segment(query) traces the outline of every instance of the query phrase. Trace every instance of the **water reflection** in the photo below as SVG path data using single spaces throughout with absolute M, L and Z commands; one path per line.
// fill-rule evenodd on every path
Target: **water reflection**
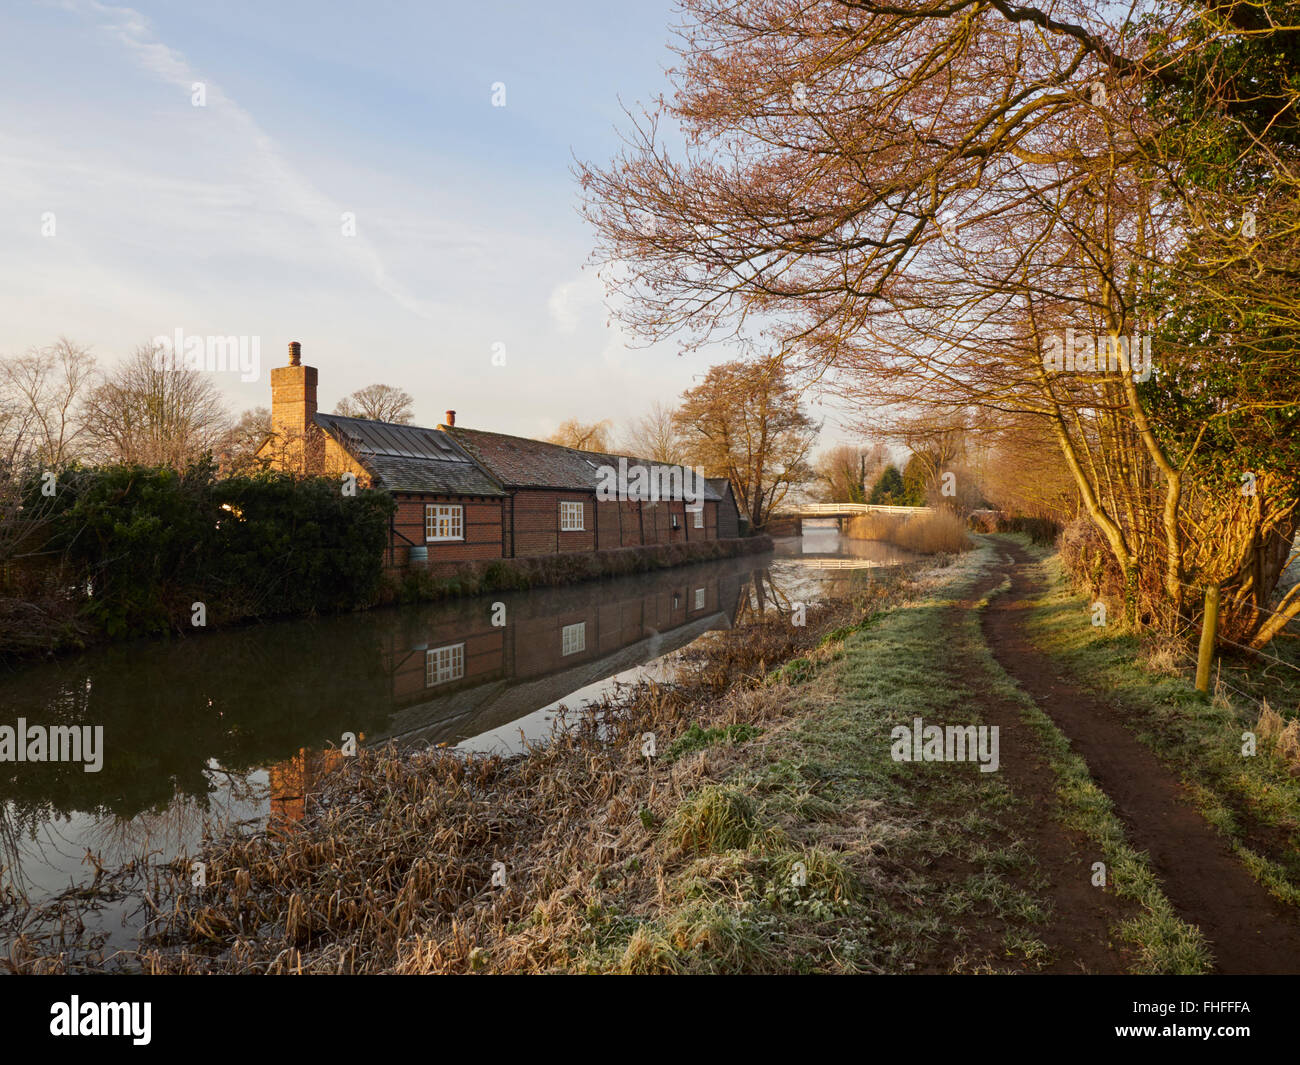
M 918 559 L 916 554 L 891 543 L 883 541 L 852 539 L 841 535 L 833 519 L 820 524 L 805 520 L 803 536 L 777 542 L 777 557 L 798 557 L 804 565 L 816 566 L 822 564 L 829 568 L 868 568 L 898 565 Z M 842 564 L 838 566 L 826 565 L 833 562 Z
M 268 827 L 273 831 L 287 831 L 305 816 L 307 800 L 324 777 L 338 768 L 344 756 L 340 749 L 315 750 L 302 747 L 293 757 L 272 766 L 269 771 L 269 804 Z
M 439 744 L 473 750 L 519 748 L 521 741 L 545 738 L 558 707 L 598 698 L 615 683 L 668 674 L 668 656 L 710 631 L 734 626 L 752 613 L 814 602 L 833 577 L 804 567 L 806 557 L 858 557 L 856 541 L 839 541 L 832 528 L 765 556 L 685 567 L 636 578 L 319 619 L 284 621 L 186 639 L 109 647 L 0 677 L 0 724 L 103 725 L 106 754 L 100 773 L 85 773 L 81 763 L 0 763 L 0 909 L 6 892 L 38 899 L 90 878 L 87 852 L 109 867 L 146 855 L 168 858 L 195 852 L 204 833 L 243 823 L 286 829 L 303 816 L 312 787 L 337 765 L 344 733 L 354 733 L 366 743 Z
M 344 733 L 364 734 L 370 744 L 387 740 L 451 745 L 522 718 L 594 682 L 676 650 L 710 629 L 731 626 L 752 561 L 673 570 L 647 577 L 313 620 L 284 622 L 166 642 L 134 642 L 34 668 L 0 678 L 0 722 L 103 725 L 106 755 L 100 772 L 84 773 L 82 763 L 0 763 L 0 789 L 11 827 L 26 833 L 38 823 L 84 811 L 125 821 L 174 806 L 179 796 L 206 797 L 221 785 L 212 772 L 237 775 L 297 758 L 301 749 L 339 745 Z

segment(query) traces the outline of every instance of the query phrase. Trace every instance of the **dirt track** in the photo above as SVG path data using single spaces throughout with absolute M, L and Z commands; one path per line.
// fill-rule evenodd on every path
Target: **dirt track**
M 1054 721 L 1088 765 L 1093 778 L 1112 800 L 1134 846 L 1149 853 L 1167 897 L 1185 921 L 1199 926 L 1214 952 L 1217 972 L 1228 974 L 1300 973 L 1300 923 L 1294 910 L 1270 896 L 1237 859 L 1222 836 L 1197 812 L 1183 786 L 1127 727 L 1117 707 L 1087 688 L 1086 680 L 1065 676 L 1059 663 L 1034 648 L 1026 636 L 1024 621 L 1028 602 L 1044 590 L 1028 565 L 1030 557 L 1017 543 L 999 541 L 1000 563 L 980 592 L 1010 577 L 1010 590 L 994 599 L 981 618 L 982 632 L 996 660 Z M 1097 941 L 1097 902 L 1079 891 L 1080 870 L 1067 866 L 1078 860 L 1066 854 L 1067 872 L 1062 878 L 1051 873 L 1057 905 L 1056 939 L 1075 939 L 1075 943 L 1057 942 L 1057 950 L 1070 951 L 1082 967 L 1101 972 L 1111 967 Z M 1042 791 L 1049 770 L 1011 763 L 1011 785 L 1031 801 Z M 1003 724 L 1008 711 L 995 702 L 987 708 L 990 723 Z M 1011 749 L 1015 731 L 1004 729 L 1006 749 Z M 1049 866 L 1054 857 L 1050 852 L 1039 855 L 1044 867 Z

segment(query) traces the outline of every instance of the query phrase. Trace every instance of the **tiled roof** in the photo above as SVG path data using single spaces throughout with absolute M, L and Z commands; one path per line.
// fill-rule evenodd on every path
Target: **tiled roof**
M 317 413 L 314 421 L 367 468 L 388 490 L 456 495 L 498 497 L 504 495 L 502 489 L 448 434 L 429 428 Z
M 668 464 L 613 454 L 584 451 L 552 443 L 485 431 L 457 427 L 441 427 L 484 466 L 491 470 L 502 483 L 510 487 L 527 487 L 595 491 L 600 481 L 599 469 L 604 466 L 618 467 L 619 460 L 624 459 L 629 466 L 664 467 Z M 704 498 L 711 501 L 720 499 L 718 492 L 705 481 Z
M 606 456 L 583 452 L 554 444 L 501 434 L 448 426 L 445 431 L 483 464 L 492 470 L 503 483 L 512 487 L 542 487 L 591 491 L 596 487 L 599 466 L 609 462 Z
M 591 492 L 599 486 L 601 467 L 618 467 L 621 458 L 631 466 L 662 467 L 669 465 L 625 456 L 579 450 L 547 442 L 496 433 L 445 426 L 435 429 L 318 413 L 314 421 L 376 476 L 383 486 L 395 491 L 498 497 L 504 494 L 501 486 L 545 488 Z M 704 481 L 704 500 L 717 501 L 722 497 L 715 484 Z

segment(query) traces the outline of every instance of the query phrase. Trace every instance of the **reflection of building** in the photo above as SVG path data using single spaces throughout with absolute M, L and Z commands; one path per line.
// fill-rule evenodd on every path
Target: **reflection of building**
M 666 572 L 653 578 L 577 587 L 539 597 L 529 596 L 505 603 L 505 625 L 493 625 L 492 604 L 485 603 L 455 618 L 393 635 L 388 648 L 393 700 L 397 710 L 377 740 L 393 738 L 450 744 L 514 721 L 581 688 L 684 646 L 708 630 L 731 627 L 747 573 L 742 570 L 720 573 L 716 567 Z
M 680 568 L 646 577 L 552 589 L 490 601 L 475 600 L 396 614 L 384 637 L 383 654 L 393 711 L 384 727 L 366 737 L 371 745 L 388 741 L 450 745 L 516 721 L 583 688 L 685 646 L 707 631 L 730 627 L 749 582 L 748 562 Z M 300 749 L 296 755 L 270 767 L 271 826 L 288 826 L 302 818 L 311 788 L 340 764 L 341 751 Z
M 317 751 L 301 748 L 294 757 L 271 766 L 269 771 L 270 795 L 270 829 L 286 828 L 303 819 L 306 799 L 320 779 L 337 768 L 344 754 L 338 749 Z
M 110 645 L 9 676 L 0 674 L 0 702 L 10 717 L 61 725 L 102 724 L 110 750 L 100 773 L 84 773 L 79 763 L 26 763 L 26 770 L 0 775 L 0 800 L 34 824 L 80 811 L 126 819 L 165 808 L 179 794 L 209 805 L 213 763 L 236 777 L 277 764 L 278 801 L 287 811 L 302 793 L 292 763 L 302 749 L 338 747 L 346 733 L 373 737 L 428 733 L 452 743 L 524 716 L 623 670 L 684 645 L 702 631 L 732 624 L 737 598 L 762 558 L 753 556 L 677 567 L 645 575 L 492 596 L 273 622 L 211 633 L 203 639 Z M 503 604 L 505 626 L 492 626 L 497 601 Z

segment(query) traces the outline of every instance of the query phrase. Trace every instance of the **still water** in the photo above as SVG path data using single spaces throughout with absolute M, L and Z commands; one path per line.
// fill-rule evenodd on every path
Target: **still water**
M 181 639 L 136 642 L 108 647 L 0 676 L 0 724 L 103 726 L 103 765 L 87 773 L 82 763 L 0 762 L 0 895 L 40 901 L 91 878 L 88 851 L 108 869 L 143 856 L 156 860 L 196 853 L 204 835 L 231 826 L 264 826 L 269 818 L 300 818 L 312 779 L 349 732 L 373 744 L 441 745 L 472 751 L 515 751 L 546 738 L 561 706 L 576 708 L 628 682 L 671 675 L 675 654 L 712 631 L 729 628 L 753 612 L 799 601 L 811 603 L 863 569 L 897 565 L 914 557 L 888 544 L 841 539 L 832 525 L 777 544 L 774 553 L 674 569 L 646 576 L 317 619 L 275 622 Z M 126 914 L 110 910 L 118 927 L 104 929 L 111 947 L 132 945 Z

